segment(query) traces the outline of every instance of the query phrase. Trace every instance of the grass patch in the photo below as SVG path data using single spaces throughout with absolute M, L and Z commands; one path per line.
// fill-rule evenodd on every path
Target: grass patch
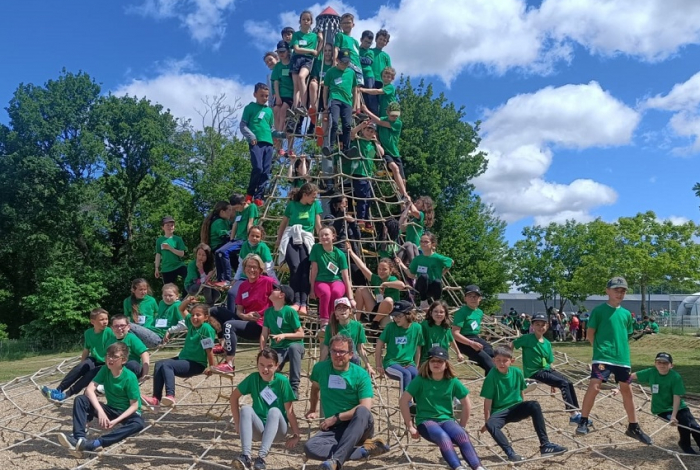
M 0 361 L 0 383 L 5 383 L 17 377 L 31 374 L 41 369 L 55 364 L 66 358 L 74 357 L 80 354 L 80 351 L 73 351 L 47 355 L 37 355 L 18 360 L 8 361 Z
M 636 341 L 631 341 L 630 346 L 632 368 L 633 372 L 649 367 L 653 367 L 656 354 L 661 351 L 669 353 L 673 356 L 674 368 L 683 378 L 687 393 L 700 394 L 700 376 L 697 372 L 700 366 L 700 338 L 688 336 L 679 336 L 667 334 L 658 335 L 647 335 Z M 592 346 L 588 343 L 580 342 L 576 343 L 568 342 L 553 343 L 553 348 L 583 362 L 590 363 L 592 355 Z

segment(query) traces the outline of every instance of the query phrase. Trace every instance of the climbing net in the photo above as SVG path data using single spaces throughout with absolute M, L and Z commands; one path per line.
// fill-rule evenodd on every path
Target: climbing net
M 200 376 L 177 380 L 177 406 L 154 411 L 144 410 L 145 429 L 139 434 L 97 453 L 85 453 L 79 457 L 72 456 L 56 442 L 57 432 L 71 433 L 71 399 L 60 405 L 47 402 L 40 393 L 40 386 L 54 384 L 79 361 L 77 357 L 66 359 L 0 385 L 0 458 L 22 469 L 141 468 L 185 469 L 230 468 L 232 459 L 240 452 L 240 442 L 230 418 L 229 396 L 234 387 L 249 373 L 254 370 L 255 344 L 239 351 L 235 376 Z M 525 469 L 543 468 L 544 464 L 586 469 L 634 469 L 659 468 L 700 469 L 700 457 L 677 453 L 677 429 L 649 413 L 650 393 L 635 385 L 634 392 L 640 426 L 654 439 L 654 445 L 646 446 L 625 436 L 626 417 L 621 400 L 612 387 L 601 391 L 591 416 L 594 421 L 594 431 L 586 437 L 576 437 L 558 390 L 553 394 L 549 387 L 541 384 L 525 398 L 541 403 L 550 440 L 569 448 L 566 454 L 545 459 L 540 457 L 538 440 L 529 421 L 509 424 L 504 429 L 516 451 L 528 459 L 518 464 L 507 463 L 502 452 L 488 434 L 479 434 L 482 423 L 482 400 L 479 395 L 484 376 L 481 369 L 469 362 L 455 364 L 460 378 L 470 391 L 472 410 L 467 429 L 483 465 L 490 469 L 516 466 Z M 370 461 L 348 461 L 344 468 L 401 469 L 446 468 L 436 446 L 423 440 L 413 440 L 407 433 L 398 409 L 399 383 L 383 378 L 373 380 L 375 394 L 372 411 L 375 419 L 375 435 L 384 439 L 391 447 L 390 452 Z M 289 451 L 281 444 L 275 444 L 266 460 L 269 468 L 285 469 L 316 468 L 319 462 L 306 461 L 302 452 L 302 443 L 318 430 L 319 420 L 304 419 L 309 403 L 309 382 L 303 378 L 298 401 L 294 406 L 303 433 L 300 445 Z M 588 365 L 574 359 L 563 353 L 555 352 L 555 367 L 575 383 L 580 399 L 589 374 Z M 319 357 L 319 340 L 313 320 L 305 322 L 306 338 L 305 376 Z M 508 343 L 514 332 L 501 324 L 483 324 L 485 334 L 495 345 Z M 173 356 L 171 347 L 152 352 L 153 361 Z M 93 420 L 87 435 L 94 437 L 103 432 Z M 151 384 L 146 381 L 141 390 L 148 390 Z M 689 404 L 696 417 L 699 408 Z

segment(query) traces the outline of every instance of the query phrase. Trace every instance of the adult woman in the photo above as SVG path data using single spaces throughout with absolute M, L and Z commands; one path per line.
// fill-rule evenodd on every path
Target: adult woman
M 264 312 L 271 304 L 269 297 L 272 292 L 275 281 L 271 278 L 263 274 L 266 265 L 258 255 L 250 254 L 243 261 L 243 268 L 247 278 L 239 287 L 235 300 L 236 310 L 232 319 L 223 322 L 224 340 L 224 348 L 226 352 L 226 361 L 214 368 L 214 372 L 225 374 L 233 373 L 235 369 L 234 363 L 238 337 L 242 337 L 249 340 L 259 340 L 262 330 Z M 221 318 L 216 318 L 221 322 Z

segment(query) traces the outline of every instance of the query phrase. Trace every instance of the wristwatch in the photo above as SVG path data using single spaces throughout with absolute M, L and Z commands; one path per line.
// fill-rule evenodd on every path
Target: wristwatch
M 336 420 L 336 422 L 340 422 L 340 418 L 339 414 L 341 413 L 335 413 L 337 414 L 333 415 Z

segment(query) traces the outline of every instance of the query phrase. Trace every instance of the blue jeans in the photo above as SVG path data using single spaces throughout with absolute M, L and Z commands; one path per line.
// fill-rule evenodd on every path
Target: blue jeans
M 459 447 L 462 455 L 470 467 L 474 469 L 481 465 L 480 461 L 466 431 L 454 420 L 450 420 L 439 422 L 429 420 L 421 423 L 417 428 L 419 434 L 425 439 L 438 445 L 440 451 L 442 456 L 451 468 L 455 469 L 461 466 L 460 460 L 454 449 L 454 443 Z
M 369 110 L 374 114 L 378 116 L 379 115 L 378 108 L 378 95 L 363 94 L 363 98 L 364 102 Z M 363 88 L 371 89 L 375 88 L 375 77 L 364 77 L 365 84 L 364 84 Z M 380 79 L 379 84 L 383 85 Z
M 338 126 L 342 122 L 342 142 L 343 150 L 347 151 L 350 147 L 352 123 L 352 106 L 338 100 L 331 100 L 330 105 L 330 110 L 332 119 L 330 135 L 330 140 L 331 146 L 336 147 Z
M 389 377 L 399 380 L 402 390 L 405 391 L 409 383 L 418 375 L 418 371 L 416 367 L 412 365 L 407 366 L 403 366 L 399 364 L 394 364 L 385 369 L 385 371 Z
M 361 199 L 356 199 L 357 213 L 357 220 L 368 220 L 368 212 L 370 203 L 369 198 L 371 198 L 371 184 L 369 179 L 352 179 L 354 198 L 363 198 Z
M 87 396 L 81 395 L 75 398 L 73 406 L 73 437 L 77 439 L 86 437 L 87 424 L 96 417 L 98 416 L 98 411 L 92 405 Z M 108 433 L 99 437 L 100 442 L 103 447 L 107 447 L 141 431 L 145 426 L 143 419 L 136 411 L 121 422 Z M 102 409 L 110 420 L 114 420 L 122 414 L 124 410 L 119 410 L 108 405 L 100 403 Z
M 237 267 L 238 262 L 237 257 L 243 242 L 239 240 L 234 240 L 219 247 L 215 252 L 215 263 L 217 274 L 217 281 L 230 281 L 232 278 L 232 274 L 233 270 L 231 262 L 231 258 L 233 253 L 235 266 Z
M 247 194 L 251 196 L 256 200 L 262 200 L 269 181 L 271 176 L 272 163 L 274 150 L 272 144 L 264 142 L 259 142 L 253 146 L 249 146 L 251 159 L 252 169 L 248 187 Z

